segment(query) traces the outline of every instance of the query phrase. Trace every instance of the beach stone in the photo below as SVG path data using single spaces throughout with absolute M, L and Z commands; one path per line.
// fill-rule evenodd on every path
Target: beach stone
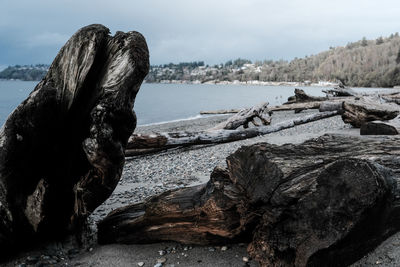
M 108 28 L 98 24 L 87 26 L 77 31 L 61 49 L 52 64 L 47 74 L 25 101 L 18 106 L 9 117 L 0 132 L 0 249 L 1 253 L 0 258 L 10 251 L 19 249 L 30 240 L 60 239 L 68 234 L 80 231 L 88 215 L 92 212 L 110 196 L 119 181 L 125 161 L 124 151 L 128 140 L 136 125 L 136 117 L 132 109 L 136 95 L 149 68 L 149 53 L 144 37 L 138 32 L 118 32 L 112 37 Z
M 32 265 L 37 263 L 39 261 L 39 257 L 37 256 L 28 256 L 26 259 L 26 264 Z
M 164 258 L 161 258 L 157 259 L 157 263 L 161 263 L 162 264 L 166 262 L 167 260 L 167 259 L 163 257 Z

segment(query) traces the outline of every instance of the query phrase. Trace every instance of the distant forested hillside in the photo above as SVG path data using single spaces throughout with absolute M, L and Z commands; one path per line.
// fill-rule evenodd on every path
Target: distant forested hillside
M 229 60 L 228 62 L 211 66 L 207 65 L 202 61 L 176 64 L 152 65 L 146 78 L 146 82 L 191 82 L 202 83 L 206 82 L 217 83 L 239 81 L 284 82 L 302 82 L 306 84 L 316 83 L 320 81 L 341 82 L 348 86 L 361 87 L 392 87 L 400 84 L 400 39 L 399 34 L 395 33 L 386 38 L 380 37 L 374 40 L 363 39 L 346 45 L 342 47 L 332 47 L 327 51 L 289 61 L 282 60 L 276 61 L 271 60 L 257 61 L 253 62 L 246 59 Z M 7 68 L 0 73 L 0 79 L 41 80 L 48 70 L 49 65 L 21 66 L 17 65 Z
M 26 65 L 22 66 L 20 65 L 10 66 L 0 72 L 0 79 L 12 79 L 28 81 L 38 81 L 42 79 L 48 71 L 49 65 L 42 64 L 39 64 L 35 65 Z
M 400 84 L 400 38 L 398 32 L 386 38 L 380 37 L 375 40 L 368 40 L 364 38 L 357 42 L 349 43 L 343 47 L 332 47 L 328 50 L 318 54 L 295 59 L 291 61 L 274 61 L 270 60 L 251 62 L 250 60 L 240 59 L 213 66 L 204 65 L 204 62 L 197 62 L 152 66 L 147 78 L 147 82 L 156 82 L 176 80 L 181 81 L 219 82 L 228 81 L 250 81 L 297 82 L 340 81 L 349 86 L 368 87 L 391 87 Z

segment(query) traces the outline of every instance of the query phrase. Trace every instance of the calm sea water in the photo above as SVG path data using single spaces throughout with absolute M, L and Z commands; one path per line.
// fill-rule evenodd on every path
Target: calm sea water
M 254 86 L 232 85 L 214 85 L 174 84 L 143 84 L 137 96 L 134 109 L 138 119 L 138 125 L 143 125 L 184 119 L 200 117 L 199 112 L 205 110 L 211 110 L 249 107 L 262 102 L 268 102 L 272 105 L 278 105 L 286 102 L 288 97 L 294 94 L 294 87 L 282 86 Z M 3 81 L 0 81 L 0 126 L 4 123 L 8 116 L 17 105 L 23 101 L 36 86 L 37 82 L 11 81 Z M 306 93 L 316 96 L 323 96 L 323 87 L 297 87 L 304 89 Z M 376 89 L 361 89 L 360 90 L 367 91 Z

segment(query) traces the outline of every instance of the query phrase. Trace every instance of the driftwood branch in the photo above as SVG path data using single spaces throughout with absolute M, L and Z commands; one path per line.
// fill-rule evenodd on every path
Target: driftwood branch
M 338 111 L 325 112 L 317 113 L 291 120 L 278 123 L 274 125 L 232 130 L 216 130 L 197 132 L 186 132 L 164 133 L 160 133 L 147 135 L 139 134 L 134 134 L 130 137 L 125 154 L 127 156 L 134 156 L 154 152 L 154 149 L 166 149 L 176 147 L 196 145 L 207 144 L 214 144 L 231 142 L 250 138 L 275 132 L 302 124 L 338 115 Z
M 227 109 L 223 110 L 216 110 L 200 111 L 201 116 L 202 115 L 210 115 L 227 114 L 234 114 L 239 112 L 243 109 Z
M 214 127 L 208 130 L 222 130 L 220 129 L 228 130 L 234 130 L 242 126 L 246 129 L 251 121 L 255 126 L 259 126 L 255 119 L 259 119 L 263 125 L 269 125 L 271 122 L 271 118 L 269 114 L 268 103 L 269 102 L 265 102 L 257 105 L 251 108 L 241 110 L 236 114 L 229 118 L 225 121 L 220 123 Z
M 399 196 L 400 168 L 398 161 L 400 154 L 399 138 L 392 137 L 370 138 L 352 137 L 340 135 L 327 135 L 298 145 L 289 144 L 278 146 L 264 143 L 242 148 L 227 158 L 227 169 L 216 168 L 207 184 L 194 187 L 174 190 L 155 196 L 143 203 L 130 205 L 113 211 L 98 225 L 98 240 L 102 243 L 118 242 L 123 243 L 145 243 L 166 240 L 172 240 L 186 243 L 207 244 L 251 241 L 247 252 L 263 266 L 346 266 L 358 259 L 390 235 L 399 230 L 400 210 Z

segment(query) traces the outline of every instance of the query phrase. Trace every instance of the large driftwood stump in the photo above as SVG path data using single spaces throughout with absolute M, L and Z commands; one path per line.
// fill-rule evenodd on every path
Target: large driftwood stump
M 117 32 L 114 37 L 109 35 L 109 29 L 101 25 L 91 25 L 81 29 L 73 35 L 60 51 L 53 62 L 46 76 L 23 103 L 19 105 L 9 117 L 1 131 L 0 136 L 0 247 L 2 253 L 23 239 L 25 244 L 33 238 L 57 237 L 78 228 L 86 217 L 110 195 L 119 181 L 124 163 L 124 151 L 128 139 L 136 125 L 136 117 L 132 109 L 135 98 L 141 84 L 149 69 L 149 54 L 144 37 L 138 32 Z
M 400 228 L 399 191 L 397 185 L 400 180 L 400 154 L 399 137 L 352 137 L 340 135 L 326 135 L 299 145 L 288 144 L 280 146 L 264 143 L 242 148 L 227 158 L 227 169 L 216 168 L 207 184 L 169 191 L 153 197 L 145 202 L 118 209 L 109 214 L 99 225 L 98 237 L 100 242 L 143 243 L 165 240 L 173 240 L 185 243 L 206 244 L 251 241 L 247 251 L 263 266 L 343 266 L 352 263 Z

